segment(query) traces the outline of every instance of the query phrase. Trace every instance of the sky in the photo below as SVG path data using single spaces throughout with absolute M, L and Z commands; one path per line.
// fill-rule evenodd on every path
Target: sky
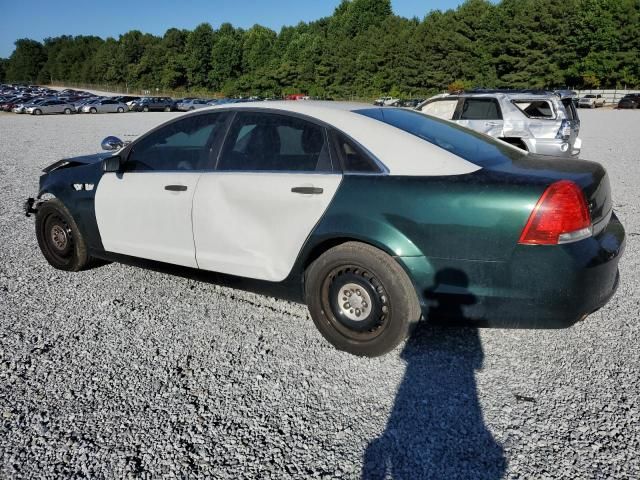
M 302 21 L 308 22 L 332 14 L 340 0 L 183 0 L 179 1 L 157 0 L 112 0 L 106 1 L 84 0 L 30 0 L 26 4 L 13 0 L 0 0 L 0 58 L 8 58 L 14 49 L 14 41 L 20 38 L 30 38 L 41 41 L 45 38 L 66 34 L 73 35 L 96 35 L 104 38 L 111 36 L 115 38 L 130 30 L 137 29 L 143 32 L 161 35 L 170 27 L 191 29 L 203 22 L 209 22 L 214 28 L 227 21 L 237 27 L 248 28 L 257 23 L 278 31 L 284 25 L 294 25 Z M 431 10 L 456 8 L 464 0 L 392 0 L 393 9 L 396 14 L 407 17 L 423 17 Z

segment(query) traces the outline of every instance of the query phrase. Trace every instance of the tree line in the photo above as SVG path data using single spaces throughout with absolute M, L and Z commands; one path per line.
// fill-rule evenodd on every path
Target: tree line
M 171 28 L 161 37 L 132 30 L 115 39 L 92 36 L 62 36 L 45 39 L 42 43 L 31 39 L 18 39 L 10 59 L 0 59 L 0 81 L 125 84 L 129 89 L 204 90 L 230 95 L 253 94 L 278 96 L 298 92 L 320 97 L 372 97 L 384 93 L 396 96 L 419 96 L 448 88 L 491 87 L 510 88 L 553 88 L 567 86 L 575 88 L 640 88 L 640 2 L 636 0 L 505 0 L 495 3 L 484 0 L 469 0 L 454 10 L 429 12 L 423 19 L 395 16 L 389 0 L 343 0 L 331 16 L 307 23 L 283 27 L 278 33 L 259 24 L 244 30 L 225 22 L 216 29 L 205 22 L 191 31 Z

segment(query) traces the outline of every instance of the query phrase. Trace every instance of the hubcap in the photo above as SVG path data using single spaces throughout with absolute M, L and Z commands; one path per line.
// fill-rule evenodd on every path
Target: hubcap
M 337 297 L 337 303 L 340 307 L 340 312 L 352 321 L 362 321 L 366 320 L 371 312 L 372 306 L 371 298 L 368 292 L 360 286 L 354 283 L 347 283 L 339 290 Z
M 51 230 L 51 238 L 52 242 L 56 249 L 63 251 L 67 247 L 68 241 L 67 233 L 62 227 L 58 225 L 54 225 Z

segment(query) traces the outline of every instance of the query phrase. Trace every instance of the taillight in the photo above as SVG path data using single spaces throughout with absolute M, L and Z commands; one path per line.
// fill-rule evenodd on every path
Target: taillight
M 542 195 L 533 210 L 523 230 L 519 240 L 519 244 L 552 245 L 573 242 L 589 237 L 592 233 L 592 228 L 590 215 L 585 197 L 579 186 L 572 181 L 562 180 L 550 185 Z
M 571 126 L 570 122 L 566 119 L 563 119 L 561 123 L 560 127 L 556 135 L 557 140 L 558 139 L 564 139 L 566 140 L 570 138 L 571 134 Z

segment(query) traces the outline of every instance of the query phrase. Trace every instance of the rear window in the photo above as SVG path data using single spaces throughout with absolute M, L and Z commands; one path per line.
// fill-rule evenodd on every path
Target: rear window
M 479 166 L 486 167 L 525 157 L 526 153 L 512 148 L 490 137 L 447 121 L 425 115 L 414 111 L 388 107 L 386 108 L 371 108 L 354 111 L 357 113 L 383 122 L 407 132 Z
M 555 119 L 555 114 L 553 108 L 550 102 L 546 100 L 514 100 L 513 103 L 517 107 L 530 118 L 534 118 Z

